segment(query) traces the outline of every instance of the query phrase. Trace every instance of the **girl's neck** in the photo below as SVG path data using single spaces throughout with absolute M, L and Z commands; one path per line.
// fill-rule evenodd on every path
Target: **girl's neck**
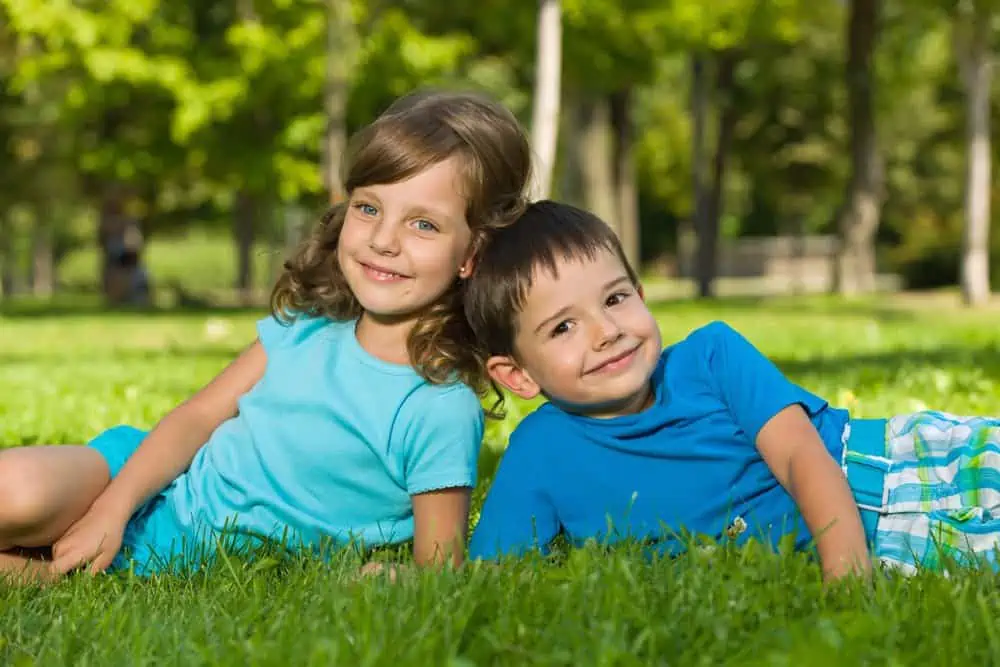
M 369 354 L 383 361 L 395 364 L 406 365 L 411 365 L 407 347 L 408 336 L 415 323 L 414 318 L 403 318 L 397 319 L 391 318 L 381 319 L 368 313 L 363 313 L 357 323 L 355 334 L 359 345 Z

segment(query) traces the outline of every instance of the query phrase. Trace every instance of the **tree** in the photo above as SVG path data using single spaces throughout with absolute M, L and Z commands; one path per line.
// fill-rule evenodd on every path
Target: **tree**
M 326 136 L 324 146 L 325 185 L 330 202 L 334 203 L 341 200 L 345 194 L 340 170 L 348 139 L 347 117 L 348 97 L 358 48 L 355 21 L 350 0 L 329 0 L 329 19 L 327 49 L 327 78 L 324 105 L 327 116 Z
M 990 299 L 989 264 L 989 242 L 991 178 L 990 96 L 993 67 L 992 39 L 994 22 L 997 16 L 997 4 L 988 0 L 965 0 L 958 3 L 954 25 L 956 49 L 966 98 L 966 167 L 964 194 L 964 222 L 960 279 L 963 298 L 967 305 L 981 305 Z
M 560 97 L 561 44 L 562 38 L 560 0 L 539 0 L 537 36 L 535 88 L 531 132 L 531 140 L 535 155 L 533 199 L 545 199 L 549 197 L 554 166 L 558 133 Z
M 873 58 L 879 30 L 879 0 L 850 0 L 847 26 L 848 52 L 845 70 L 849 112 L 851 171 L 843 205 L 839 211 L 837 225 L 840 241 L 836 266 L 836 283 L 838 291 L 844 295 L 872 291 L 875 286 L 875 235 L 878 228 L 882 197 L 883 171 L 878 145 L 874 114 L 874 85 Z
M 664 7 L 671 18 L 666 24 L 677 44 L 693 53 L 691 85 L 692 141 L 692 184 L 695 191 L 693 218 L 697 246 L 695 271 L 699 297 L 710 297 L 714 295 L 719 239 L 725 200 L 726 180 L 738 120 L 745 111 L 737 101 L 740 66 L 752 58 L 753 52 L 769 45 L 793 42 L 800 40 L 801 26 L 815 15 L 828 12 L 829 8 L 801 0 L 776 0 L 769 2 L 750 0 L 692 5 L 682 0 L 673 0 Z M 715 109 L 714 148 L 709 148 L 708 133 L 710 108 L 714 100 Z

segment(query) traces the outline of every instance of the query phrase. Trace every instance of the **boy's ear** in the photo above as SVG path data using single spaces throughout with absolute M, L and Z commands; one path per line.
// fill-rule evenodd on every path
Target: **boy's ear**
M 541 394 L 541 389 L 530 376 L 511 356 L 491 356 L 486 363 L 487 372 L 496 383 L 523 399 L 530 400 Z

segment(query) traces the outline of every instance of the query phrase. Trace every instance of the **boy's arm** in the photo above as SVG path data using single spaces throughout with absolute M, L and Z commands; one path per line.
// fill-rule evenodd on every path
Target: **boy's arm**
M 560 524 L 554 507 L 541 486 L 547 474 L 537 460 L 539 452 L 533 450 L 546 444 L 524 440 L 515 433 L 504 455 L 484 502 L 479 520 L 470 539 L 469 554 L 471 559 L 495 560 L 505 555 L 521 555 L 536 547 L 543 553 L 547 553 L 549 545 L 560 531 Z
M 830 455 L 811 421 L 799 405 L 792 405 L 782 410 L 765 424 L 758 434 L 756 445 L 773 474 L 794 499 L 816 543 L 825 579 L 834 579 L 853 573 L 867 574 L 871 569 L 865 535 L 855 501 L 841 469 Z
M 745 338 L 726 324 L 718 322 L 705 327 L 703 334 L 710 336 L 708 364 L 718 391 L 728 407 L 734 421 L 755 445 L 774 475 L 796 502 L 817 544 L 825 575 L 834 578 L 852 571 L 868 572 L 870 564 L 858 510 L 843 474 L 808 416 L 826 408 L 826 401 L 789 381 L 777 367 Z

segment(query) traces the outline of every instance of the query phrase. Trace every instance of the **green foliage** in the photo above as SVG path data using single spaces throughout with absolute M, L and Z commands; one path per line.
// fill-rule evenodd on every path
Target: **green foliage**
M 320 152 L 327 124 L 323 98 L 328 72 L 328 4 L 268 0 L 214 3 L 142 1 L 0 0 L 0 156 L 9 167 L 0 172 L 0 217 L 20 268 L 29 265 L 30 219 L 49 220 L 61 244 L 85 243 L 94 237 L 95 212 L 106 189 L 123 188 L 147 235 L 229 225 L 237 192 L 253 195 L 263 219 L 257 233 L 271 233 L 286 205 L 315 207 L 325 201 Z M 673 246 L 676 223 L 691 213 L 689 64 L 691 53 L 739 55 L 733 94 L 738 116 L 726 192 L 724 231 L 729 235 L 830 231 L 850 172 L 843 74 L 845 3 L 834 0 L 721 0 L 704 4 L 683 0 L 563 0 L 563 85 L 566 95 L 602 95 L 633 88 L 637 167 L 643 215 L 643 257 L 655 258 Z M 964 173 L 964 98 L 953 41 L 969 8 L 997 20 L 996 2 L 886 2 L 876 57 L 877 121 L 887 178 L 880 240 L 885 269 L 899 271 L 914 284 L 945 284 L 954 281 Z M 487 90 L 529 123 L 534 70 L 536 3 L 349 0 L 356 52 L 335 41 L 333 61 L 350 73 L 347 130 L 366 124 L 400 94 L 423 85 Z

